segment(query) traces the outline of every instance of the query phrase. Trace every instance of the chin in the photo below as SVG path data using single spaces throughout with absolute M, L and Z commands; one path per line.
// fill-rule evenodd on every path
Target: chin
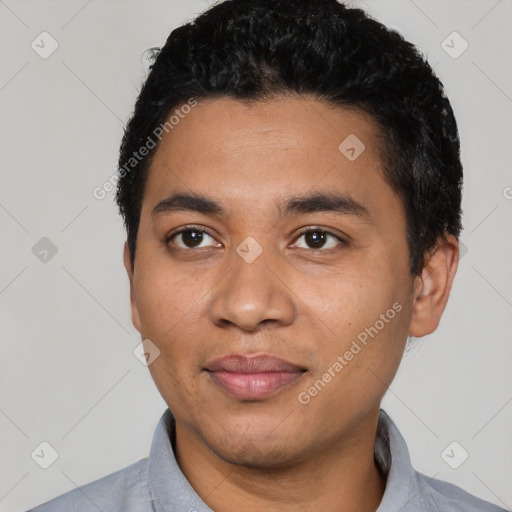
M 214 445 L 208 444 L 209 448 L 221 459 L 231 464 L 247 468 L 263 470 L 272 470 L 285 469 L 296 464 L 298 457 L 291 446 L 271 446 L 269 442 L 264 440 L 256 441 L 247 441 L 240 439 L 234 439 L 228 445 L 220 443 Z
M 221 459 L 232 464 L 249 468 L 265 470 L 285 468 L 295 464 L 301 458 L 301 454 L 306 451 L 304 447 L 300 448 L 300 441 L 297 437 L 298 433 L 294 432 L 276 429 L 275 422 L 265 422 L 258 425 L 256 421 L 243 425 L 230 425 L 231 428 L 210 430 L 201 434 L 206 445 Z

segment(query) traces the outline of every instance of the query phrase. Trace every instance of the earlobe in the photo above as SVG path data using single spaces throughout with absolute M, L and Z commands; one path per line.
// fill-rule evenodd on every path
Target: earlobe
M 131 263 L 130 252 L 127 241 L 125 242 L 123 252 L 123 259 L 125 268 L 129 279 L 130 293 L 130 302 L 132 322 L 137 331 L 141 332 L 141 327 L 139 313 L 136 301 L 134 286 L 134 269 Z
M 414 288 L 414 297 L 412 307 L 412 316 L 409 331 L 409 336 L 421 337 L 431 333 L 438 327 L 442 314 L 446 306 L 458 265 L 459 251 L 458 239 L 451 235 L 446 235 L 445 239 L 440 239 L 425 264 L 420 276 L 416 277 Z

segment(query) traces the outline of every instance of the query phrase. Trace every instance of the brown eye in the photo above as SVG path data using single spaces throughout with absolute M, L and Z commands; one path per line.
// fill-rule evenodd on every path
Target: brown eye
M 306 246 L 302 246 L 297 243 L 300 248 L 309 249 L 333 249 L 340 244 L 345 246 L 345 242 L 339 237 L 327 231 L 320 229 L 310 229 L 301 233 L 298 239 L 304 238 Z
M 187 249 L 191 249 L 212 246 L 207 244 L 205 245 L 202 243 L 208 241 L 208 239 L 214 240 L 212 236 L 208 234 L 205 230 L 191 227 L 183 229 L 173 234 L 166 239 L 167 243 L 172 241 L 173 244 L 181 248 Z

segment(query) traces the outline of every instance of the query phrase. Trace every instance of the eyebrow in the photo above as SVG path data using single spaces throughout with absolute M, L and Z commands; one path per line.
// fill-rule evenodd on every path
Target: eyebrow
M 335 193 L 318 193 L 301 196 L 288 198 L 285 202 L 277 206 L 281 217 L 293 214 L 304 214 L 318 212 L 331 212 L 344 215 L 352 215 L 363 218 L 369 218 L 370 216 L 368 209 L 360 203 L 346 195 Z M 151 216 L 156 217 L 163 213 L 181 211 L 191 211 L 207 215 L 212 215 L 221 217 L 226 216 L 226 209 L 218 202 L 201 194 L 192 194 L 176 193 L 159 202 L 152 211 Z

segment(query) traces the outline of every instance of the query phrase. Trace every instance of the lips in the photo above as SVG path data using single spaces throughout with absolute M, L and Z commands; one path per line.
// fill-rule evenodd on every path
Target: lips
M 261 400 L 288 386 L 299 378 L 305 373 L 306 369 L 279 358 L 266 355 L 251 356 L 233 355 L 211 361 L 205 368 L 213 383 L 227 393 L 241 400 Z

